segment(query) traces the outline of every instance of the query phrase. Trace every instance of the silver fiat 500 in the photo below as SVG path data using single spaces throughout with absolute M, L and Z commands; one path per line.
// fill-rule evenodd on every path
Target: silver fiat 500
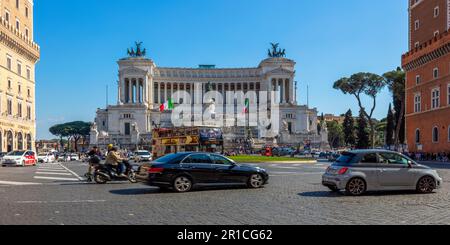
M 442 179 L 435 170 L 417 163 L 405 156 L 396 152 L 381 150 L 358 150 L 356 151 L 344 152 L 327 170 L 322 179 L 322 184 L 327 187 L 332 191 L 337 192 L 345 190 L 347 194 L 355 196 L 361 195 L 368 191 L 415 190 L 420 193 L 431 193 L 436 189 L 440 188 L 442 183 Z

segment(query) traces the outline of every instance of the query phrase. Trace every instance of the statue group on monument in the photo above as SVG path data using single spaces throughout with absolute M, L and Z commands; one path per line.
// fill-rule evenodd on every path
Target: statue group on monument
M 279 48 L 279 43 L 271 43 L 272 49 L 271 51 L 269 48 L 268 52 L 268 56 L 271 58 L 282 58 L 286 56 L 286 50 L 284 49 Z
M 146 55 L 146 51 L 145 47 L 142 51 L 141 47 L 143 43 L 144 42 L 135 42 L 136 48 L 137 49 L 131 48 L 131 50 L 127 48 L 127 54 L 131 57 L 145 57 Z

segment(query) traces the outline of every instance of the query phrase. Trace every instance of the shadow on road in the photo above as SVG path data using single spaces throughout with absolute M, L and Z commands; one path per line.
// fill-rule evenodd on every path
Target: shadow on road
M 300 193 L 297 195 L 304 197 L 310 197 L 325 198 L 330 198 L 341 197 L 345 196 L 341 193 L 334 192 L 328 191 L 315 191 L 313 192 L 306 192 Z
M 131 195 L 142 195 L 153 194 L 164 193 L 158 188 L 136 188 L 134 189 L 125 189 L 115 190 L 111 190 L 110 193 L 118 195 L 122 195 L 126 196 Z
M 379 192 L 368 192 L 362 196 L 369 197 L 394 196 L 398 196 L 403 195 L 407 196 L 420 195 L 429 195 L 436 194 L 436 192 L 429 194 L 418 194 L 417 192 L 413 191 L 383 191 Z M 353 197 L 347 195 L 343 192 L 320 191 L 314 191 L 316 192 L 308 192 L 300 193 L 297 195 L 304 197 L 329 198 L 344 197 Z

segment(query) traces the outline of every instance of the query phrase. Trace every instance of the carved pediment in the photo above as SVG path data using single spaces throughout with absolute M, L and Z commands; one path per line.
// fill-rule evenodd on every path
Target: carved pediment
M 292 75 L 294 72 L 285 68 L 280 67 L 278 68 L 277 68 L 266 73 L 266 75 L 284 75 L 289 74 L 287 75 Z
M 120 74 L 123 75 L 127 76 L 128 75 L 137 76 L 135 75 L 145 76 L 148 72 L 149 71 L 136 67 L 127 67 L 129 68 L 125 68 L 120 71 Z

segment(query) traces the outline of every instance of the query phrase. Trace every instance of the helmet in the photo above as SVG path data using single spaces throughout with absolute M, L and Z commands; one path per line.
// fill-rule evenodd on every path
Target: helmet
M 107 150 L 110 150 L 114 147 L 113 144 L 109 144 L 107 148 L 109 149 Z

